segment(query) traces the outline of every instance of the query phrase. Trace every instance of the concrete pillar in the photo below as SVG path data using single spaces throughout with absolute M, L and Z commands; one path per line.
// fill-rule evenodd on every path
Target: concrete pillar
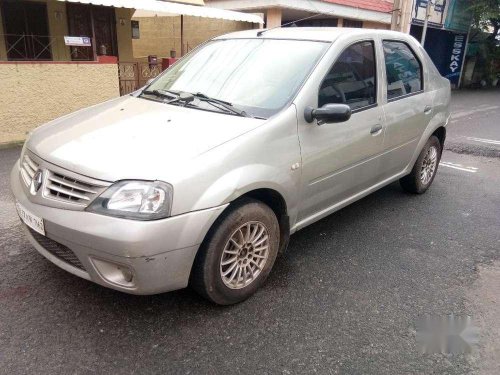
M 397 29 L 397 30 L 402 32 L 405 33 L 409 33 L 411 24 L 411 20 L 413 8 L 413 1 L 411 0 L 401 0 L 400 3 L 400 10 L 401 8 L 399 22 Z
M 66 10 L 66 4 L 62 2 L 47 2 L 47 10 L 49 34 L 51 38 L 52 59 L 55 61 L 70 61 L 71 57 L 70 48 L 64 44 L 64 36 L 68 35 L 68 24 Z
M 115 8 L 116 27 L 117 43 L 118 56 L 119 60 L 126 62 L 134 61 L 132 42 L 131 35 L 131 21 L 133 10 L 125 8 Z
M 343 27 L 343 18 L 340 18 L 339 16 L 338 20 L 337 27 Z
M 277 27 L 281 26 L 282 22 L 282 12 L 281 8 L 271 8 L 267 10 L 266 28 L 270 28 Z
M 399 27 L 401 11 L 401 1 L 399 0 L 394 0 L 393 2 L 393 6 L 391 18 L 391 30 L 399 31 Z

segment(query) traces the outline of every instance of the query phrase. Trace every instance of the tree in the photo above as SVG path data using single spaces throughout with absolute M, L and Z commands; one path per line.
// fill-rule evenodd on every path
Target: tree
M 479 30 L 487 32 L 492 31 L 488 38 L 493 40 L 497 37 L 500 30 L 500 0 L 473 0 L 470 9 L 473 19 L 473 27 Z
M 486 82 L 490 83 L 495 80 L 498 73 L 495 68 L 495 62 L 500 60 L 499 34 L 500 30 L 500 0 L 470 0 L 471 5 L 469 9 L 472 15 L 472 28 L 470 38 L 470 42 L 476 42 L 479 46 L 479 52 L 475 70 Z

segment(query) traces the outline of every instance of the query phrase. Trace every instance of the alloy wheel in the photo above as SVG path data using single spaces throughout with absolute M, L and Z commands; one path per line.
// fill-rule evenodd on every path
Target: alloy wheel
M 431 146 L 428 150 L 423 160 L 420 174 L 420 178 L 423 185 L 427 185 L 431 180 L 436 170 L 438 157 L 438 153 L 436 147 Z
M 259 275 L 262 271 L 268 259 L 270 246 L 268 230 L 262 222 L 256 221 L 252 221 L 244 224 L 234 231 L 225 246 L 221 257 L 220 266 L 220 274 L 223 281 L 226 286 L 232 289 L 240 289 L 245 287 L 252 283 Z

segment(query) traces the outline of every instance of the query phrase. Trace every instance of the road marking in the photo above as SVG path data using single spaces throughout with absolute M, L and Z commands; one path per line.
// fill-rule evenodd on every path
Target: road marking
M 500 106 L 480 106 L 480 107 L 473 110 L 467 110 L 459 111 L 452 113 L 452 119 L 456 119 L 472 115 L 476 113 L 481 112 L 499 109 L 500 107 Z
M 489 144 L 500 145 L 500 141 L 488 139 L 479 138 L 471 137 L 465 137 L 469 140 L 471 140 L 473 141 L 485 143 Z
M 479 169 L 475 167 L 463 166 L 464 165 L 454 163 L 441 161 L 440 164 L 441 166 L 446 167 L 447 167 L 459 170 L 464 171 L 471 173 L 476 173 L 478 170 Z

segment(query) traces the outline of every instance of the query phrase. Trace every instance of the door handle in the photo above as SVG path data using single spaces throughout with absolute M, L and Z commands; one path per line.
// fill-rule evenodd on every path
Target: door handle
M 382 129 L 383 128 L 381 124 L 377 124 L 375 125 L 371 128 L 370 133 L 373 135 L 377 135 Z
M 424 110 L 424 114 L 428 114 L 432 111 L 432 107 L 430 105 L 426 105 L 428 106 L 425 106 Z

